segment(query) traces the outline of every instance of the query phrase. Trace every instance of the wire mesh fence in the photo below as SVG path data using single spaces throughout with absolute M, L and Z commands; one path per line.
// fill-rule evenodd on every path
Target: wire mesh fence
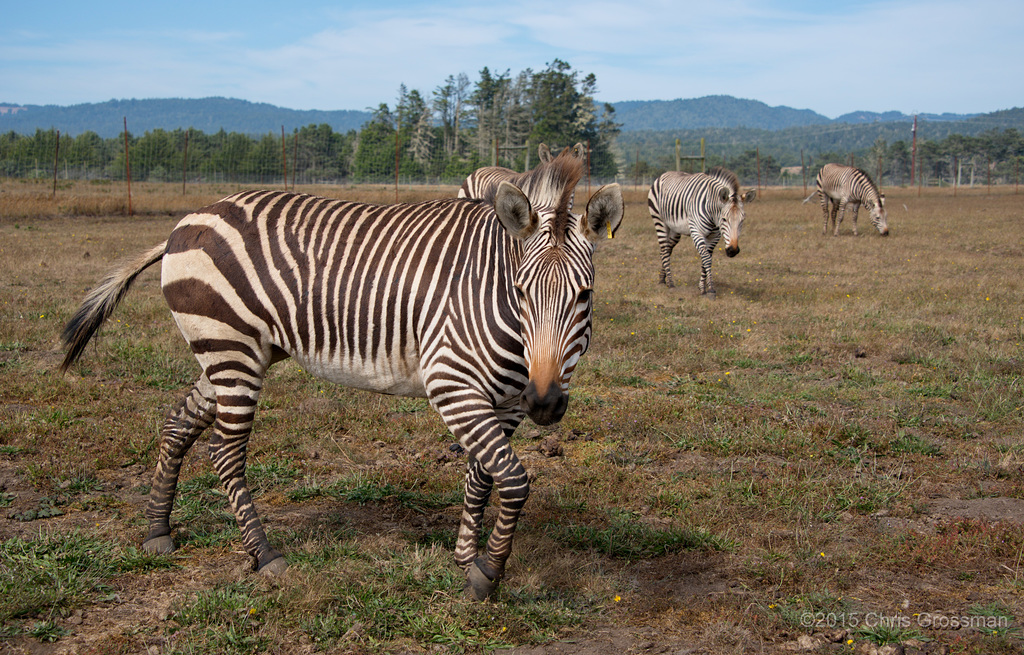
M 43 180 L 133 180 L 139 182 L 174 182 L 182 185 L 213 184 L 285 188 L 322 184 L 445 185 L 458 185 L 474 169 L 488 165 L 500 165 L 522 172 L 538 162 L 535 144 L 453 144 L 448 140 L 387 129 L 336 132 L 326 125 L 312 125 L 291 131 L 253 135 L 221 131 L 212 134 L 190 129 L 148 131 L 136 137 L 127 130 L 118 138 L 102 138 L 91 131 L 71 137 L 55 129 L 36 131 L 34 135 L 0 134 L 0 177 Z M 747 186 L 811 186 L 820 167 L 830 161 L 858 166 L 868 172 L 880 186 L 978 186 L 998 184 L 1018 185 L 1024 146 L 1015 131 L 1008 130 L 1001 140 L 981 140 L 972 151 L 964 137 L 923 143 L 915 154 L 902 142 L 878 145 L 866 152 L 800 153 L 801 166 L 788 165 L 756 147 L 723 156 L 712 143 L 705 158 L 702 144 L 690 148 L 701 157 L 680 155 L 679 141 L 665 143 L 663 147 L 618 151 L 617 175 L 586 176 L 587 185 L 616 181 L 635 186 L 647 185 L 664 170 L 699 170 L 720 164 L 734 171 Z

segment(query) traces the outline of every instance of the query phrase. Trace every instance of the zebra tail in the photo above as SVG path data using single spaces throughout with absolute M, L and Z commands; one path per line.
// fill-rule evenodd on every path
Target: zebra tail
M 810 201 L 811 198 L 815 196 L 818 192 L 816 191 L 814 192 L 813 192 L 801 202 L 803 203 L 801 204 L 805 204 Z
M 105 276 L 96 287 L 89 292 L 78 309 L 62 330 L 61 339 L 67 351 L 59 370 L 63 373 L 78 360 L 91 339 L 101 326 L 110 316 L 128 291 L 134 281 L 145 269 L 161 260 L 165 253 L 167 243 L 166 241 L 131 259 L 126 261 Z

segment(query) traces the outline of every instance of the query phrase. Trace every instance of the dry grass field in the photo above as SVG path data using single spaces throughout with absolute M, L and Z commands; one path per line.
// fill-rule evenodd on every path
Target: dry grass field
M 749 205 L 738 257 L 714 256 L 717 301 L 697 295 L 699 265 L 692 243 L 681 241 L 673 259 L 676 289 L 656 285 L 660 259 L 643 189 L 626 188 L 627 214 L 616 239 L 599 244 L 592 347 L 576 370 L 566 419 L 552 429 L 523 424 L 513 441 L 534 481 L 506 578 L 493 602 L 466 602 L 451 554 L 460 513 L 464 458 L 453 451 L 447 429 L 423 400 L 370 395 L 323 383 L 287 361 L 270 370 L 249 451 L 249 479 L 271 540 L 292 564 L 284 578 L 270 581 L 253 573 L 201 441 L 186 460 L 175 513 L 177 552 L 159 558 L 142 554 L 143 511 L 163 416 L 199 373 L 160 296 L 157 269 L 146 272 L 77 366 L 60 377 L 59 331 L 84 294 L 119 258 L 162 241 L 183 214 L 236 189 L 135 186 L 131 219 L 118 184 L 45 185 L 0 181 L 0 653 L 469 653 L 511 648 L 513 653 L 1021 653 L 1024 636 L 1024 199 L 1013 190 L 887 190 L 891 237 L 879 237 L 862 210 L 857 238 L 846 221 L 839 237 L 822 236 L 820 208 L 795 190 L 770 189 Z M 393 189 L 316 188 L 320 194 L 387 202 Z M 404 201 L 455 192 L 433 188 L 401 193 Z

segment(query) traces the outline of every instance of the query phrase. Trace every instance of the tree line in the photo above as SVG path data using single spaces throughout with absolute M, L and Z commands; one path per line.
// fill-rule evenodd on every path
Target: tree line
M 608 104 L 599 107 L 594 98 L 597 88 L 596 76 L 579 72 L 558 58 L 541 71 L 494 73 L 485 67 L 474 84 L 465 74 L 451 75 L 427 97 L 402 85 L 393 107 L 382 102 L 359 131 L 336 132 L 327 124 L 311 125 L 291 131 L 254 136 L 221 130 L 210 135 L 196 129 L 156 130 L 104 139 L 92 131 L 69 137 L 52 128 L 24 136 L 11 132 L 0 135 L 0 175 L 11 177 L 50 177 L 54 168 L 65 177 L 122 179 L 130 172 L 132 179 L 162 181 L 187 179 L 247 183 L 304 183 L 394 182 L 396 178 L 412 182 L 457 183 L 479 166 L 497 164 L 520 170 L 536 165 L 536 147 L 544 142 L 555 151 L 578 142 L 589 144 L 591 176 L 612 179 L 619 173 L 612 147 L 621 127 L 614 119 L 614 109 Z

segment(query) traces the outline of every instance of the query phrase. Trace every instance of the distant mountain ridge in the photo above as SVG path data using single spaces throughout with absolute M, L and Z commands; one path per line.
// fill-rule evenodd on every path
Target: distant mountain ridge
M 352 110 L 293 110 L 269 104 L 219 97 L 197 99 L 126 99 L 66 106 L 48 105 L 20 105 L 0 102 L 0 132 L 12 131 L 23 134 L 33 134 L 36 130 L 55 128 L 73 136 L 91 130 L 105 139 L 122 134 L 126 117 L 129 132 L 138 135 L 157 129 L 170 130 L 192 128 L 211 135 L 221 130 L 250 134 L 263 134 L 280 131 L 283 125 L 286 132 L 313 124 L 328 124 L 336 131 L 358 130 L 371 116 L 371 112 Z
M 832 122 L 855 124 L 885 122 L 912 121 L 914 116 L 895 111 L 882 112 L 856 111 L 839 116 Z M 983 114 L 960 114 L 946 113 L 940 114 L 922 113 L 917 115 L 919 120 L 938 122 L 960 121 L 982 115 Z
M 129 132 L 138 135 L 157 129 L 170 130 L 192 128 L 211 134 L 222 130 L 254 135 L 280 131 L 283 125 L 286 132 L 312 124 L 326 124 L 336 131 L 359 130 L 372 115 L 369 111 L 347 110 L 296 110 L 231 98 L 211 97 L 199 99 L 126 99 L 69 106 L 0 104 L 0 133 L 12 131 L 22 134 L 32 134 L 38 129 L 57 129 L 71 137 L 90 130 L 107 139 L 121 134 L 127 116 Z M 616 121 L 622 124 L 622 133 L 729 129 L 776 131 L 844 124 L 856 125 L 909 122 L 913 117 L 895 111 L 881 112 L 857 111 L 832 119 L 810 110 L 768 105 L 763 102 L 724 95 L 687 99 L 615 102 Z M 990 120 L 999 125 L 1016 124 L 1018 109 L 1012 109 L 990 114 L 918 114 L 923 121 L 955 123 Z
M 784 106 L 772 107 L 762 102 L 722 95 L 715 95 L 692 99 L 686 99 L 618 102 L 613 104 L 616 111 L 616 121 L 623 124 L 623 131 L 709 128 L 748 127 L 771 130 L 831 123 L 830 119 L 809 109 L 796 109 Z

